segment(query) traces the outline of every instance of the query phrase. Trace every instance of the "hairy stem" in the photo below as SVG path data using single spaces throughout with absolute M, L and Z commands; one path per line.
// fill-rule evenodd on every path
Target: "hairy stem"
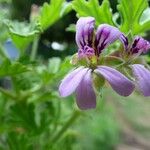
M 39 41 L 40 37 L 38 34 L 37 36 L 35 36 L 32 47 L 31 55 L 30 60 L 33 61 L 35 60 L 37 52 L 38 46 Z

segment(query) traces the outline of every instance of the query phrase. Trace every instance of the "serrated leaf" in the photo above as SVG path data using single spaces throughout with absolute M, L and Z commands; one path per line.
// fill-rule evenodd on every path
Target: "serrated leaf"
M 145 10 L 144 11 L 140 19 L 140 24 L 143 24 L 149 21 L 150 21 L 150 8 L 148 8 Z
M 137 34 L 142 33 L 150 29 L 150 20 L 145 22 L 146 23 L 141 24 L 140 21 L 141 15 L 142 17 L 143 12 L 148 6 L 148 1 L 146 0 L 130 0 L 130 3 L 129 0 L 120 0 L 119 2 L 118 9 L 121 15 L 122 21 L 120 28 L 123 32 L 127 33 L 131 30 L 133 35 Z
M 30 131 L 31 132 L 35 132 L 33 131 L 37 129 L 36 128 L 35 115 L 34 111 L 35 107 L 34 104 L 30 103 L 31 104 L 24 104 L 26 103 L 20 104 L 22 103 L 16 103 L 15 105 L 11 106 L 10 110 L 11 112 L 11 114 L 8 119 L 9 123 L 10 123 L 16 127 L 16 128 L 18 127 L 22 127 L 23 131 L 26 130 Z
M 11 38 L 16 47 L 21 51 L 25 50 L 33 40 L 36 35 L 40 33 L 41 30 L 39 24 L 33 24 L 31 23 L 29 24 L 25 22 L 12 22 L 8 21 L 10 22 L 6 22 L 10 33 Z
M 63 6 L 61 10 L 60 15 L 62 17 L 68 13 L 72 10 L 72 3 L 70 2 L 65 2 L 64 1 Z
M 98 25 L 103 23 L 107 23 L 111 25 L 114 25 L 112 14 L 109 1 L 108 0 L 104 0 L 100 6 L 98 0 L 87 0 L 89 1 L 83 0 L 74 0 L 72 3 L 74 9 L 78 14 L 80 16 L 91 16 L 95 18 L 97 26 Z
M 39 23 L 40 23 L 43 30 L 45 30 L 59 19 L 64 15 L 70 11 L 71 10 L 70 3 L 68 3 L 64 0 L 51 0 L 49 5 L 47 2 L 46 4 L 45 2 L 43 6 L 42 6 L 39 18 Z
M 19 74 L 30 70 L 25 66 L 18 62 L 13 62 L 13 63 L 8 60 L 8 59 L 6 60 L 1 64 L 0 65 L 0 77 L 11 76 L 15 76 L 13 75 Z

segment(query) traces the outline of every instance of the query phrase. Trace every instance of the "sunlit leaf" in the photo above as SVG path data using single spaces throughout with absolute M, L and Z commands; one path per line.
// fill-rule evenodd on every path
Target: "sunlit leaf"
M 147 8 L 143 13 L 140 19 L 140 23 L 143 24 L 147 22 L 148 21 L 150 21 L 150 8 Z
M 49 4 L 48 3 L 44 3 L 44 5 L 42 6 L 39 18 L 39 23 L 40 23 L 43 30 L 47 29 L 50 26 L 54 23 L 64 15 L 70 11 L 71 10 L 71 6 L 69 2 L 68 4 L 65 0 L 51 0 Z
M 64 1 L 63 6 L 61 10 L 60 15 L 61 17 L 65 15 L 71 11 L 72 9 L 72 3 L 70 2 L 65 2 Z
M 143 14 L 143 12 L 148 6 L 148 1 L 146 0 L 129 0 L 131 1 L 127 0 L 120 0 L 119 2 L 118 9 L 121 15 L 122 23 L 121 22 L 121 27 L 120 27 L 122 31 L 127 33 L 128 32 L 131 30 L 133 34 L 137 34 L 142 33 L 150 29 L 150 20 L 147 20 L 147 17 L 145 17 L 141 14 Z M 140 18 L 141 20 L 143 22 L 140 22 Z M 142 18 L 141 17 L 142 15 Z
M 109 1 L 108 0 L 104 0 L 100 6 L 98 0 L 87 0 L 89 1 L 83 0 L 74 0 L 73 3 L 73 7 L 75 11 L 76 11 L 79 16 L 92 16 L 96 19 L 96 23 L 97 25 L 103 23 L 107 23 L 113 25 L 114 25 L 112 18 L 112 14 Z

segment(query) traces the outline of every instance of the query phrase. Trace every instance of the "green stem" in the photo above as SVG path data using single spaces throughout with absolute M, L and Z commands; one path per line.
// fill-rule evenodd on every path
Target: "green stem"
M 2 57 L 3 58 L 8 58 L 7 53 L 6 55 L 6 51 L 1 43 L 0 44 L 0 54 Z
M 70 126 L 71 125 L 73 124 L 75 120 L 79 117 L 80 113 L 79 111 L 75 111 L 72 115 L 71 117 L 61 129 L 52 139 L 51 141 L 53 144 L 57 142 L 64 133 Z
M 53 131 L 56 131 L 58 126 L 58 120 L 60 119 L 61 113 L 61 104 L 59 100 L 58 102 L 58 106 L 57 110 L 58 110 L 56 115 L 54 123 L 54 127 Z
M 106 104 L 106 100 L 104 98 L 104 94 L 101 95 L 100 106 L 100 111 L 102 112 L 104 109 Z
M 39 41 L 40 37 L 38 34 L 34 39 L 32 47 L 31 55 L 30 60 L 33 61 L 35 60 L 37 52 L 38 46 Z

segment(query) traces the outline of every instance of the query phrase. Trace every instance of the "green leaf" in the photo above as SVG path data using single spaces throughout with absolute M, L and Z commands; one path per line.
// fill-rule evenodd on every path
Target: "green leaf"
M 150 21 L 150 8 L 147 8 L 143 13 L 140 19 L 140 23 L 143 24 L 149 21 Z
M 23 135 L 24 132 L 25 133 L 30 135 L 31 136 L 38 133 L 36 133 L 37 129 L 37 124 L 35 118 L 35 105 L 32 103 L 16 103 L 10 107 L 10 113 L 8 118 L 8 122 L 13 128 L 11 129 L 17 132 L 18 129 L 20 129 Z
M 147 19 L 141 16 L 143 16 L 143 12 L 148 6 L 148 1 L 146 0 L 130 0 L 130 3 L 129 0 L 120 0 L 119 2 L 118 9 L 121 15 L 122 21 L 120 28 L 123 32 L 127 33 L 131 30 L 133 35 L 137 34 L 142 33 L 150 29 L 150 20 L 146 21 L 144 20 Z M 140 19 L 142 19 L 142 22 L 140 22 Z
M 100 6 L 98 0 L 87 0 L 89 1 L 83 0 L 74 0 L 72 3 L 74 9 L 78 14 L 80 16 L 91 16 L 95 18 L 96 20 L 96 24 L 98 25 L 103 23 L 107 23 L 111 25 L 114 25 L 114 23 L 112 19 L 112 14 L 109 1 L 108 0 L 104 0 Z
M 62 17 L 68 13 L 72 10 L 72 3 L 70 2 L 64 2 L 61 10 L 60 15 Z
M 30 68 L 28 68 L 20 63 L 19 62 L 15 62 L 11 63 L 9 60 L 5 60 L 0 66 L 0 77 L 11 76 L 25 72 L 30 70 L 28 69 Z
M 31 23 L 29 24 L 25 22 L 14 22 L 8 21 L 4 24 L 7 24 L 10 34 L 11 38 L 12 38 L 13 42 L 17 48 L 21 51 L 24 51 L 29 45 L 33 40 L 35 36 L 36 35 L 40 33 L 41 31 L 40 27 L 38 23 Z
M 59 19 L 71 10 L 70 3 L 68 3 L 64 0 L 51 0 L 50 4 L 46 3 L 45 2 L 43 6 L 42 6 L 39 18 L 39 23 L 40 23 L 43 30 L 45 30 L 50 26 L 53 24 Z

